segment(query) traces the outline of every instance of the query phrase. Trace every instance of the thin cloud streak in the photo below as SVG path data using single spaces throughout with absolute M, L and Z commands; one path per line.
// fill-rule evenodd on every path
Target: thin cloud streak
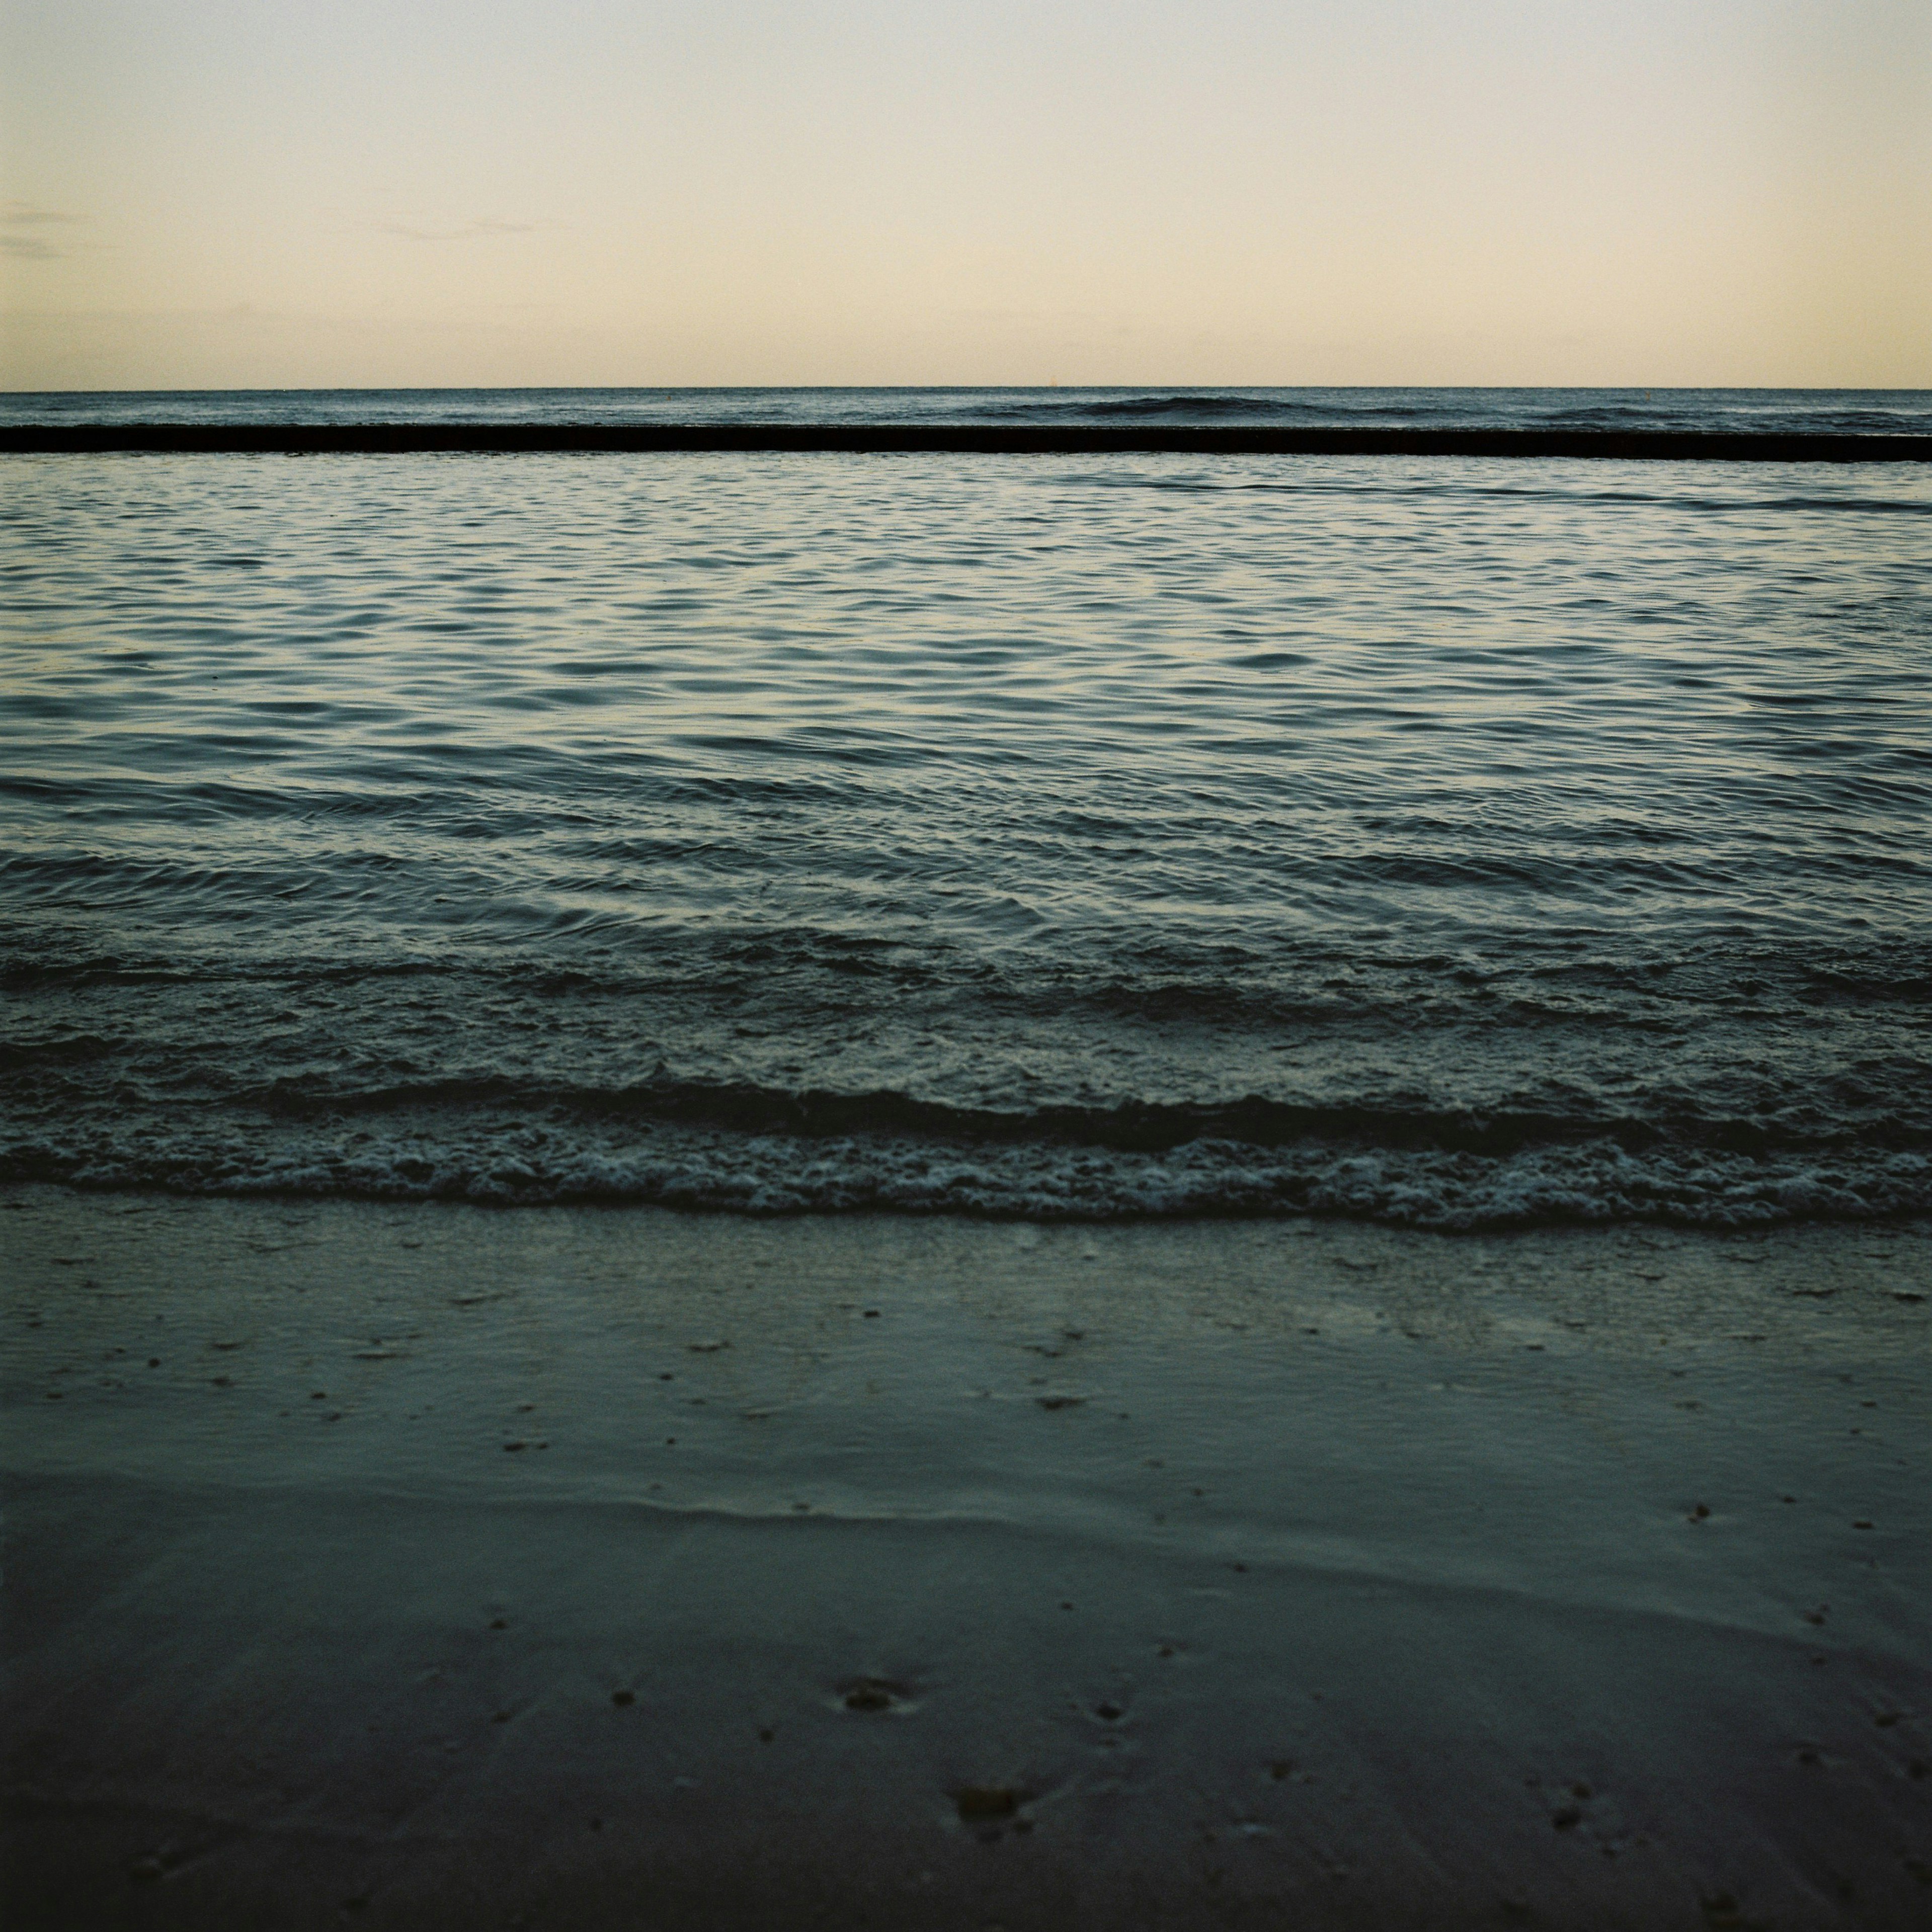
M 519 223 L 485 217 L 451 229 L 430 230 L 388 221 L 376 224 L 380 232 L 418 242 L 444 242 L 494 239 L 560 230 L 568 225 L 553 220 Z
M 17 199 L 9 200 L 0 204 L 0 256 L 16 260 L 47 261 L 64 259 L 70 251 L 37 234 L 9 232 L 24 230 L 31 230 L 47 226 L 79 225 L 86 218 Z
M 0 204 L 0 227 L 27 227 L 56 224 L 69 225 L 81 223 L 86 218 L 62 211 L 49 208 L 20 200 L 10 200 Z

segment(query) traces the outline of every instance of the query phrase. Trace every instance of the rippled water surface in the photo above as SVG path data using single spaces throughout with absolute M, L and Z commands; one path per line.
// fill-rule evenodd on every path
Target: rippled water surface
M 1453 1226 L 1640 1215 L 1713 1222 L 1932 1209 L 1932 478 L 1923 467 L 1264 458 L 730 455 L 5 458 L 5 477 L 0 1174 L 185 1186 L 1082 1215 L 1330 1210 Z

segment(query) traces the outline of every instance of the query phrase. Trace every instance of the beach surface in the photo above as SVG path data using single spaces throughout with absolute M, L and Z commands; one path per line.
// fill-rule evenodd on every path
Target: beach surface
M 1932 1910 L 1932 1488 L 1927 1484 L 1932 1228 L 1923 1222 L 1722 1234 L 1636 1227 L 1454 1236 L 1311 1220 L 1060 1226 L 889 1216 L 764 1220 L 668 1212 L 88 1195 L 32 1186 L 4 1194 L 6 1922 L 36 1927 L 1922 1927 Z

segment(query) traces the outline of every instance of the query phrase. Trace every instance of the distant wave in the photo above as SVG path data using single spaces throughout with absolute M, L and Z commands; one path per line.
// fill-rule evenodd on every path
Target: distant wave
M 1060 413 L 1097 418 L 1204 420 L 1251 418 L 1278 422 L 1307 418 L 1333 418 L 1336 412 L 1333 405 L 1288 400 L 1279 396 L 1257 396 L 1239 394 L 1156 394 L 1126 397 L 1049 394 L 988 406 L 982 412 L 988 417 L 1033 418 Z
M 1647 430 L 1792 430 L 1834 434 L 1900 434 L 1923 428 L 1923 409 L 1791 404 L 1776 398 L 1723 400 L 1636 392 L 1594 392 L 1574 402 L 1563 392 L 1263 390 L 1198 392 L 1155 391 L 1135 395 L 1076 391 L 1009 392 L 958 404 L 936 418 L 973 422 L 1240 423 L 1310 428 L 1467 428 L 1612 432 Z
M 1436 400 L 1420 392 L 1385 399 L 1340 398 L 1332 392 L 1298 395 L 1292 392 L 1162 393 L 1127 395 L 1062 392 L 1037 392 L 1007 396 L 970 406 L 961 412 L 964 420 L 1038 422 L 1065 419 L 1088 422 L 1247 422 L 1330 427 L 1364 424 L 1414 426 L 1480 419 L 1481 413 L 1451 399 Z

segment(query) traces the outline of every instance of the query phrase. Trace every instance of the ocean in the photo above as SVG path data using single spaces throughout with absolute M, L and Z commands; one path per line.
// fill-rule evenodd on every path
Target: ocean
M 947 1213 L 1031 1220 L 1323 1214 L 1448 1230 L 1642 1220 L 1721 1228 L 1932 1211 L 1932 472 L 1924 466 L 1331 457 L 598 454 L 0 457 L 7 598 L 0 641 L 0 1180 L 230 1194 L 656 1204 L 744 1214 Z M 1925 432 L 1932 394 L 1775 391 L 842 391 L 337 392 L 0 398 L 0 422 L 1124 421 Z

